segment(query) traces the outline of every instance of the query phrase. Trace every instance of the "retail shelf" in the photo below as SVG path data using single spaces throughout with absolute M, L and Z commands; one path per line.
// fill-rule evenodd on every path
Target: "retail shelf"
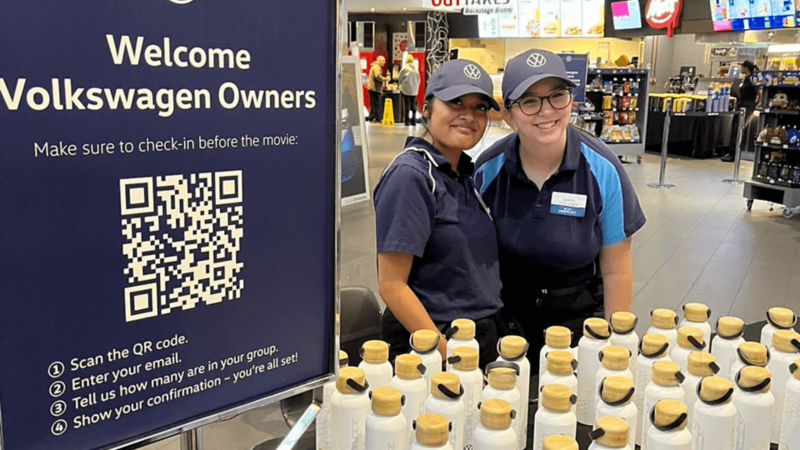
M 641 144 L 641 140 L 636 140 L 630 139 L 632 140 L 620 140 L 604 141 L 607 145 L 611 145 L 630 144 Z
M 800 148 L 793 148 L 785 144 L 781 145 L 771 145 L 759 143 L 755 143 L 755 146 L 762 148 L 766 148 L 776 150 L 781 150 L 800 151 Z
M 729 111 L 727 112 L 697 112 L 675 113 L 671 113 L 672 116 L 684 117 L 708 117 L 725 116 L 734 115 L 738 114 L 738 111 Z
M 751 179 L 751 180 L 745 182 L 753 185 L 753 186 L 783 191 L 789 191 L 797 193 L 800 192 L 800 187 L 791 187 L 778 184 L 769 181 L 755 180 Z
M 767 108 L 763 109 L 756 109 L 761 113 L 767 114 L 788 115 L 800 115 L 800 111 L 796 110 L 784 110 L 772 108 Z

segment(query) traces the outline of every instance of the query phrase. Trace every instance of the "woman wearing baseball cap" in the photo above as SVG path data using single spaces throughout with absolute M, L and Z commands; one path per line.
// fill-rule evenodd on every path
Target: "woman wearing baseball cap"
M 485 364 L 495 360 L 497 333 L 494 319 L 501 306 L 496 232 L 490 213 L 475 189 L 472 175 L 474 167 L 470 157 L 463 151 L 473 148 L 485 134 L 490 108 L 501 110 L 492 96 L 493 84 L 486 71 L 476 63 L 465 60 L 446 61 L 429 79 L 422 109 L 423 123 L 427 131 L 423 137 L 410 137 L 406 142 L 405 149 L 388 165 L 374 191 L 376 223 L 379 292 L 387 306 L 382 322 L 382 338 L 391 344 L 391 356 L 408 352 L 410 333 L 424 328 L 443 333 L 455 318 L 467 318 L 476 322 L 476 338 L 482 346 L 481 362 Z M 440 335 L 438 349 L 444 356 L 447 340 Z
M 515 132 L 485 151 L 478 160 L 475 180 L 480 193 L 492 212 L 498 232 L 503 301 L 506 308 L 518 322 L 535 350 L 543 345 L 543 330 L 552 325 L 563 325 L 573 330 L 575 341 L 581 336 L 584 318 L 610 316 L 614 311 L 629 310 L 632 298 L 631 237 L 646 221 L 630 181 L 616 155 L 600 140 L 569 125 L 573 83 L 568 77 L 564 64 L 559 56 L 547 51 L 534 49 L 513 58 L 506 65 L 503 83 L 504 119 Z M 528 355 L 538 355 L 538 351 L 531 351 Z

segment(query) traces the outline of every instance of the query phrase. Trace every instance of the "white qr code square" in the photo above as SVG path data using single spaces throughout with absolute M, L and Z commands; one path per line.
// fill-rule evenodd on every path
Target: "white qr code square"
M 193 309 L 200 302 L 210 305 L 241 298 L 245 283 L 240 274 L 244 264 L 239 260 L 243 231 L 243 212 L 242 171 L 221 172 L 120 179 L 120 198 L 122 233 L 125 239 L 122 251 L 128 262 L 123 271 L 126 278 L 126 287 L 124 293 L 126 322 L 150 318 L 180 310 Z

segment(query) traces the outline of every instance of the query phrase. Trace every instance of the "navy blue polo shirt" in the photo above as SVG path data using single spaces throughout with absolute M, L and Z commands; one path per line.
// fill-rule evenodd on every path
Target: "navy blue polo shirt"
M 497 142 L 479 157 L 475 177 L 476 185 L 490 209 L 497 226 L 504 302 L 530 300 L 539 289 L 558 289 L 574 286 L 590 279 L 599 273 L 598 258 L 601 247 L 617 244 L 644 226 L 645 218 L 631 183 L 616 155 L 601 141 L 570 126 L 567 130 L 566 151 L 560 167 L 543 185 L 541 191 L 525 174 L 519 159 L 519 140 L 516 132 Z M 585 210 L 562 207 L 564 196 L 585 201 Z
M 434 321 L 449 321 L 461 317 L 477 320 L 497 312 L 501 306 L 500 293 L 501 289 L 496 232 L 492 219 L 475 188 L 472 176 L 474 167 L 469 156 L 462 153 L 455 172 L 445 157 L 423 138 L 408 138 L 404 151 L 393 160 L 383 173 L 374 193 L 376 219 L 377 253 L 398 252 L 414 255 L 408 283 Z

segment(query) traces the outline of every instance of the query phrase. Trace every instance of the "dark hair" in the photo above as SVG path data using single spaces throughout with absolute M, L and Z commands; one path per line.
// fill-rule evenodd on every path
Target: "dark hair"
M 752 61 L 747 60 L 742 63 L 743 67 L 747 68 L 750 73 L 752 73 L 755 71 L 759 70 L 758 66 L 753 63 Z

